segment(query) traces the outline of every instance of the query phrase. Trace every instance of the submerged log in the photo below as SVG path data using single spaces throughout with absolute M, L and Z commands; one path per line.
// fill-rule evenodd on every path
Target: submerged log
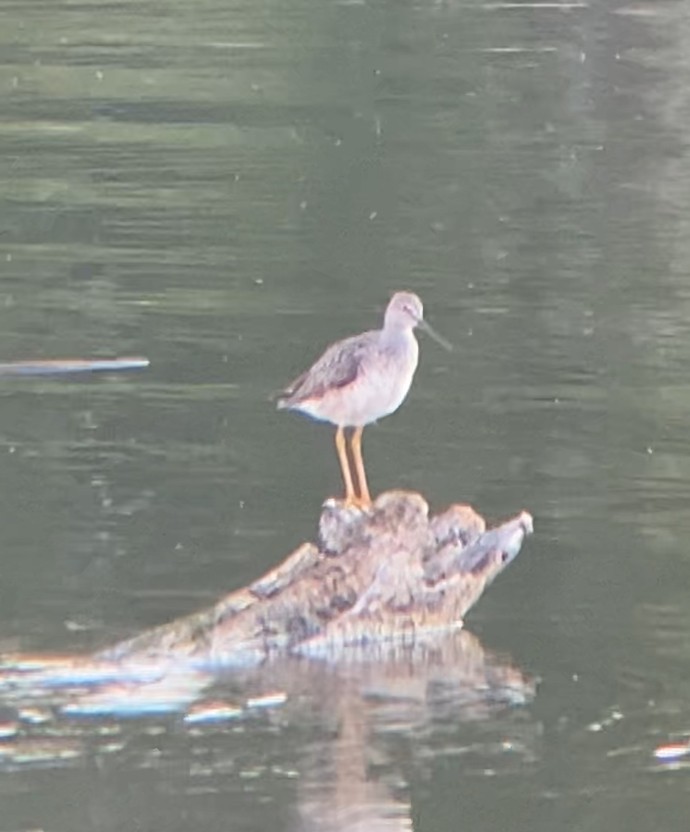
M 109 660 L 179 660 L 203 663 L 246 664 L 264 660 L 274 654 L 291 654 L 336 657 L 344 647 L 369 645 L 385 642 L 414 643 L 436 632 L 461 627 L 466 612 L 477 602 L 487 585 L 515 559 L 526 535 L 532 532 L 532 516 L 525 511 L 487 532 L 483 518 L 467 505 L 454 505 L 430 519 L 427 503 L 418 493 L 395 491 L 382 494 L 367 513 L 330 501 L 324 506 L 319 523 L 319 543 L 304 543 L 275 568 L 249 586 L 230 593 L 211 608 L 158 627 L 101 651 L 95 658 Z
M 118 372 L 145 369 L 150 365 L 149 359 L 142 357 L 124 357 L 108 359 L 103 358 L 93 359 L 43 359 L 8 362 L 0 362 L 0 377 L 7 376 L 49 376 L 91 373 Z

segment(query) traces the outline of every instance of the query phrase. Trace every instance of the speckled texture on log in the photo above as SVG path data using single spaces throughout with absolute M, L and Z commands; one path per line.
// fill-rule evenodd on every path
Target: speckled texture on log
M 467 611 L 475 604 L 488 584 L 517 556 L 526 535 L 532 533 L 532 518 L 526 511 L 486 532 L 484 519 L 467 505 L 454 505 L 430 519 L 428 505 L 420 494 L 393 490 L 380 495 L 369 512 L 346 507 L 335 501 L 328 501 L 321 512 L 318 544 L 304 543 L 275 568 L 250 585 L 229 594 L 211 608 L 145 632 L 98 653 L 98 659 L 174 659 L 234 664 L 260 661 L 275 653 L 288 652 L 316 656 L 335 656 L 343 647 L 385 641 L 413 642 L 438 631 L 460 627 Z

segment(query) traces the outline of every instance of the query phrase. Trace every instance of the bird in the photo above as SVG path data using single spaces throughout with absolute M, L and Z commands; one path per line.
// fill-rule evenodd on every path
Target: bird
M 396 411 L 408 394 L 418 362 L 419 347 L 414 332 L 416 326 L 424 330 L 447 349 L 452 349 L 451 345 L 433 330 L 425 320 L 422 300 L 412 292 L 402 291 L 394 294 L 388 304 L 381 329 L 369 331 L 332 343 L 311 367 L 291 382 L 277 397 L 277 408 L 297 411 L 319 421 L 326 421 L 336 426 L 335 443 L 345 488 L 344 506 L 366 510 L 372 506 L 361 449 L 363 427 Z M 346 431 L 352 428 L 351 447 L 357 486 L 349 463 Z

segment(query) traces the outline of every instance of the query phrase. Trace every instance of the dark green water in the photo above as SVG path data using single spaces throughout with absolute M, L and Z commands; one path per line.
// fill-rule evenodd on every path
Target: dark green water
M 518 560 L 471 613 L 467 626 L 484 645 L 430 673 L 396 670 L 388 680 L 354 673 L 347 683 L 316 670 L 286 707 L 196 732 L 174 719 L 55 721 L 25 733 L 75 749 L 74 755 L 0 756 L 0 830 L 259 830 L 272 829 L 559 830 L 687 830 L 688 769 L 655 764 L 654 747 L 689 732 L 690 416 L 690 176 L 688 107 L 690 25 L 682 3 L 317 2 L 313 0 L 256 3 L 0 0 L 0 359 L 143 354 L 153 363 L 142 375 L 79 380 L 0 379 L 0 644 L 7 649 L 77 652 L 195 609 L 258 575 L 313 532 L 321 501 L 341 489 L 330 429 L 275 411 L 268 398 L 334 339 L 376 325 L 391 291 L 408 287 L 422 296 L 431 322 L 457 346 L 450 355 L 422 336 L 422 361 L 404 408 L 364 434 L 371 489 L 419 488 L 434 506 L 465 499 L 493 519 L 527 508 L 535 515 L 536 533 Z M 258 690 L 287 687 L 291 672 L 275 672 Z M 482 661 L 493 668 L 495 686 L 482 687 Z M 533 676 L 540 680 L 536 696 L 521 696 Z

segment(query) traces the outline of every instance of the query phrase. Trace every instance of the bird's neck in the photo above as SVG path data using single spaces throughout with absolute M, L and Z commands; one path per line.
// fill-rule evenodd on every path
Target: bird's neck
M 389 326 L 383 330 L 381 340 L 382 345 L 386 348 L 394 348 L 403 345 L 407 345 L 416 340 L 412 328 L 408 327 Z

